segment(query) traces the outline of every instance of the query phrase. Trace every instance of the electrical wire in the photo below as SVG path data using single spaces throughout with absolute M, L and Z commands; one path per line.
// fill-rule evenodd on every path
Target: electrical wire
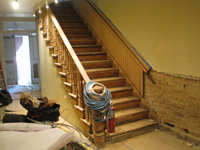
M 56 125 L 59 125 L 69 127 L 77 131 L 78 132 L 80 137 L 82 138 L 81 132 L 75 127 L 73 127 L 73 126 L 61 123 L 56 123 Z
M 110 109 L 111 105 L 110 101 L 111 101 L 112 96 L 109 90 L 105 87 L 106 88 L 106 92 L 104 96 L 102 96 L 99 94 L 93 92 L 89 92 L 88 89 L 88 87 L 92 84 L 98 83 L 96 82 L 95 82 L 89 81 L 86 85 L 84 89 L 84 100 L 87 107 L 90 115 L 94 121 L 98 122 L 102 122 L 106 121 L 112 116 L 109 114 L 112 114 L 112 110 Z M 90 97 L 94 95 L 96 97 L 98 97 L 98 99 L 92 98 Z M 95 115 L 92 111 L 93 108 L 94 112 L 100 116 Z
M 71 116 L 71 111 L 70 110 L 66 108 L 67 109 L 65 109 L 59 114 L 62 115 L 62 113 L 66 110 L 68 110 L 70 112 L 65 118 L 63 122 L 64 123 L 67 119 L 70 114 Z

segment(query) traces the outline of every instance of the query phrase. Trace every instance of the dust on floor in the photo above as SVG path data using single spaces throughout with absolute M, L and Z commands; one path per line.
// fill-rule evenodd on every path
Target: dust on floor
M 190 144 L 188 143 L 183 141 L 168 134 L 156 129 L 157 130 L 140 135 L 136 136 L 118 143 L 108 145 L 104 148 L 101 150 L 200 150 L 200 147 L 191 146 L 193 147 L 191 147 L 186 144 Z
M 156 129 L 157 130 L 133 137 L 124 141 L 108 145 L 106 145 L 106 147 L 100 150 L 200 150 L 200 147 L 191 146 L 193 147 L 191 147 L 187 145 L 188 143 L 183 141 L 168 134 Z M 12 96 L 13 100 L 19 99 L 22 91 L 23 92 L 25 93 L 31 91 L 31 87 L 25 86 L 12 86 L 8 88 L 8 89 Z M 36 96 L 36 97 L 41 95 L 41 90 L 40 92 L 38 85 L 34 86 L 32 91 L 34 96 Z M 93 148 L 87 147 L 88 150 L 93 150 Z M 5 108 L 0 108 L 0 112 L 1 111 Z M 93 144 L 91 145 L 94 147 L 95 147 Z

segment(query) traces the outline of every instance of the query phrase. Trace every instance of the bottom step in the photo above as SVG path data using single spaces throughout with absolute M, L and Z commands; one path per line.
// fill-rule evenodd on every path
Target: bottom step
M 154 130 L 157 126 L 157 122 L 153 120 L 149 119 L 144 119 L 139 121 L 138 121 L 122 125 L 116 126 L 115 129 L 115 133 L 107 133 L 106 138 L 106 144 L 109 144 L 119 142 L 125 140 L 134 136 L 148 132 Z

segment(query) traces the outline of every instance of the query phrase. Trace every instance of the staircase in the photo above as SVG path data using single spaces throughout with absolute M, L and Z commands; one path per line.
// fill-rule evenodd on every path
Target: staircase
M 113 106 L 115 107 L 115 133 L 106 133 L 106 143 L 112 143 L 124 140 L 133 136 L 147 132 L 155 129 L 157 124 L 154 120 L 148 119 L 148 110 L 140 107 L 140 100 L 139 96 L 132 96 L 136 94 L 133 92 L 133 88 L 127 85 L 126 78 L 119 73 L 119 69 L 113 66 L 113 61 L 108 58 L 106 52 L 102 51 L 102 47 L 97 41 L 95 37 L 81 18 L 72 7 L 70 2 L 59 2 L 58 4 L 52 3 L 50 7 L 52 11 L 73 48 L 76 54 L 90 79 L 90 80 L 104 84 L 110 91 L 112 95 Z M 60 54 L 54 50 L 51 55 L 54 59 L 56 64 L 58 68 L 64 64 L 59 57 Z M 47 39 L 49 49 L 55 49 L 56 45 L 55 42 L 50 41 Z M 63 70 L 62 68 L 60 74 L 63 75 L 67 74 Z M 89 135 L 93 133 L 88 133 Z

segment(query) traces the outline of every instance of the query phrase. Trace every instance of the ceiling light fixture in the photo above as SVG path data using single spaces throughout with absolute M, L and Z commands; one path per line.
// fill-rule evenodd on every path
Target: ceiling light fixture
M 55 3 L 58 3 L 58 0 L 55 0 Z
M 35 8 L 33 8 L 33 17 L 35 17 Z
M 18 0 L 15 0 L 12 4 L 13 8 L 16 9 L 20 6 L 19 5 L 17 1 Z
M 37 12 L 41 13 L 41 2 L 39 5 L 39 11 Z
M 48 1 L 49 0 L 46 0 L 46 8 L 49 8 Z

